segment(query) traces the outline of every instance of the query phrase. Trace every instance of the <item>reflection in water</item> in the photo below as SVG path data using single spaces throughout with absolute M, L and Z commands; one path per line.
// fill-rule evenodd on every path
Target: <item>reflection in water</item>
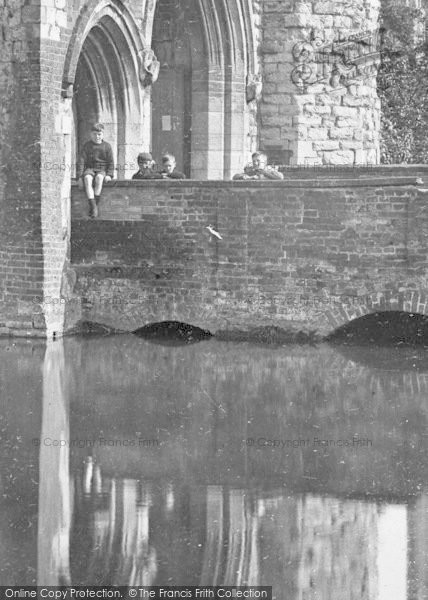
M 38 585 L 70 585 L 69 542 L 72 509 L 71 504 L 72 492 L 70 488 L 69 456 L 70 452 L 69 409 L 65 378 L 64 352 L 62 343 L 49 343 L 46 348 L 43 372 L 43 405 L 41 438 L 44 442 L 40 447 L 39 509 L 38 532 Z
M 384 507 L 379 517 L 378 526 L 379 538 L 382 549 L 378 556 L 379 588 L 379 600 L 390 600 L 391 597 L 397 600 L 405 600 L 407 592 L 406 588 L 407 580 L 407 515 L 406 506 L 402 505 L 392 506 Z
M 28 452 L 35 429 L 40 440 L 39 471 L 30 477 L 39 483 L 37 535 L 37 584 L 194 585 L 272 585 L 276 599 L 422 599 L 428 597 L 428 511 L 426 441 L 427 410 L 426 402 L 427 376 L 421 369 L 389 371 L 360 363 L 354 349 L 352 359 L 327 346 L 271 348 L 213 342 L 179 348 L 155 345 L 129 335 L 114 338 L 58 341 L 26 358 L 19 383 L 11 378 L 5 346 L 0 346 L 0 372 L 8 397 L 2 400 L 2 438 L 11 444 L 16 431 L 24 441 L 4 462 L 6 475 L 0 479 L 3 515 L 0 521 L 0 539 L 12 543 L 7 529 L 16 521 L 16 499 L 20 498 L 31 522 L 34 491 L 19 474 L 32 459 Z M 30 407 L 38 416 L 30 430 L 22 426 L 30 410 L 21 393 L 23 379 L 33 394 L 43 396 L 43 408 L 33 399 Z M 16 582 L 17 560 L 0 567 L 4 583 Z M 369 439 L 373 444 L 337 445 L 337 440 Z M 26 582 L 31 583 L 31 566 L 36 564 L 28 550 Z M 304 441 L 304 444 L 272 445 L 274 441 Z M 22 411 L 7 399 L 16 392 Z

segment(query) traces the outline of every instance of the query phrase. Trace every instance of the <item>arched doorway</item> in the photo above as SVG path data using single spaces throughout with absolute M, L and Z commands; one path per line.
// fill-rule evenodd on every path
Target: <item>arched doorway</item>
M 175 154 L 178 169 L 184 172 L 187 177 L 191 177 L 192 121 L 192 70 L 204 60 L 204 45 L 201 33 L 201 26 L 198 14 L 189 22 L 175 0 L 160 0 L 157 5 L 155 16 L 152 45 L 161 66 L 158 79 L 152 90 L 152 146 L 155 157 L 159 160 L 163 154 L 169 152 Z
M 89 22 L 86 27 L 87 34 L 81 37 L 83 41 L 70 60 L 70 69 L 74 69 L 74 75 L 68 75 L 68 81 L 73 81 L 73 106 L 74 128 L 72 143 L 72 155 L 76 160 L 83 145 L 89 138 L 91 124 L 98 121 L 105 125 L 105 138 L 112 146 L 115 158 L 116 171 L 118 179 L 129 178 L 136 167 L 136 157 L 143 147 L 150 144 L 150 133 L 144 127 L 144 115 L 149 99 L 139 78 L 141 55 L 144 45 L 139 37 L 138 31 L 134 32 L 126 21 L 123 8 L 119 14 L 116 8 L 112 3 L 93 15 L 93 23 Z
M 248 76 L 256 70 L 253 48 L 252 17 L 246 2 L 219 0 L 158 0 L 154 16 L 152 38 L 152 47 L 160 63 L 160 75 L 152 90 L 152 151 L 158 161 L 164 152 L 171 152 L 176 156 L 179 169 L 194 179 L 221 179 L 241 170 L 244 157 L 252 148 L 248 133 L 250 113 L 246 100 L 246 85 Z

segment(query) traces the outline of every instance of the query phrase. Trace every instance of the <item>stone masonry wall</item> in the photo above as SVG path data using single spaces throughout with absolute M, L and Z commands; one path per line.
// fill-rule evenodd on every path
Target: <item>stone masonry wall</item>
M 423 194 L 417 193 L 410 178 L 379 179 L 373 178 L 357 180 L 292 181 L 255 183 L 249 187 L 242 182 L 122 182 L 106 187 L 101 219 L 95 221 L 86 219 L 86 204 L 81 193 L 76 190 L 73 197 L 72 262 L 77 274 L 76 297 L 67 299 L 72 306 L 82 301 L 82 318 L 129 331 L 158 321 L 177 320 L 217 332 L 241 330 L 250 331 L 260 326 L 275 326 L 294 333 L 301 331 L 325 334 L 351 319 L 379 310 L 401 310 L 426 313 L 426 282 L 428 217 Z M 212 225 L 222 236 L 221 240 L 208 233 L 207 225 Z M 59 298 L 51 298 L 50 303 L 60 302 Z
M 293 152 L 291 164 L 379 164 L 379 152 L 380 102 L 376 92 L 376 57 L 372 51 L 378 49 L 377 26 L 380 0 L 341 0 L 333 2 L 321 0 L 268 0 L 264 3 L 263 40 L 261 48 L 263 59 L 263 97 L 261 107 L 261 141 L 264 146 L 278 145 Z M 350 36 L 362 35 L 363 41 L 350 41 Z

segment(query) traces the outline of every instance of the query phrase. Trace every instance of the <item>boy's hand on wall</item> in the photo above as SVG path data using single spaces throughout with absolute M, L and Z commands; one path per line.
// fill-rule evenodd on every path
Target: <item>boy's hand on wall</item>
M 108 175 L 106 175 L 104 179 L 104 182 L 109 183 L 107 182 L 111 181 L 112 178 Z

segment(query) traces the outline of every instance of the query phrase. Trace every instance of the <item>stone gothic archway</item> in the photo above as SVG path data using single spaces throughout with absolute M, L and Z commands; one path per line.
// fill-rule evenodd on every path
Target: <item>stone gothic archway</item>
M 98 120 L 105 125 L 105 139 L 110 142 L 113 148 L 118 179 L 128 178 L 135 169 L 137 154 L 149 139 L 148 123 L 149 119 L 149 97 L 145 92 L 139 77 L 142 54 L 146 46 L 138 28 L 130 12 L 120 2 L 104 0 L 97 4 L 78 21 L 70 43 L 65 65 L 63 89 L 65 94 L 73 95 L 73 106 L 74 128 L 72 143 L 72 164 L 84 142 L 89 138 L 90 124 Z
M 159 79 L 152 89 L 152 150 L 158 160 L 163 152 L 171 152 L 176 155 L 179 168 L 184 170 L 188 176 L 197 179 L 223 179 L 242 169 L 243 160 L 256 144 L 255 109 L 247 104 L 247 84 L 257 70 L 254 37 L 254 26 L 250 3 L 239 0 L 158 0 L 150 26 L 150 17 L 146 14 L 148 34 L 152 37 L 152 46 L 161 64 Z

